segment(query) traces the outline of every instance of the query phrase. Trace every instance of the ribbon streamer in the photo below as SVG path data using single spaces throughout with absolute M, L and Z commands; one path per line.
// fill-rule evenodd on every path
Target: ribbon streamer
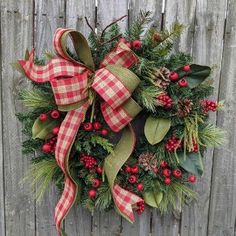
M 30 54 L 28 60 L 20 60 L 18 61 L 27 77 L 33 81 L 39 83 L 50 82 L 54 95 L 55 100 L 59 110 L 67 112 L 66 116 L 61 125 L 58 136 L 55 153 L 55 157 L 59 166 L 64 173 L 65 179 L 64 190 L 55 210 L 55 220 L 57 229 L 60 236 L 62 235 L 61 226 L 62 221 L 68 213 L 74 202 L 78 191 L 78 186 L 71 176 L 68 165 L 70 150 L 73 144 L 81 123 L 85 116 L 87 110 L 91 104 L 89 100 L 89 90 L 93 90 L 102 98 L 101 105 L 101 110 L 106 122 L 114 132 L 118 132 L 123 128 L 141 111 L 141 107 L 131 98 L 132 93 L 138 85 L 140 81 L 138 77 L 128 69 L 139 61 L 137 57 L 124 43 L 118 44 L 116 48 L 105 57 L 98 70 L 94 71 L 94 65 L 90 49 L 88 45 L 87 41 L 81 33 L 70 29 L 64 29 L 60 28 L 55 32 L 53 44 L 58 57 L 51 60 L 44 66 L 39 66 L 34 64 L 34 48 Z M 111 187 L 114 201 L 119 212 L 130 221 L 134 220 L 132 209 L 132 205 L 143 200 L 134 194 L 123 189 L 118 185 L 114 183 L 118 171 L 128 158 L 133 150 L 135 137 L 130 125 L 129 129 L 125 127 L 122 138 L 115 149 L 116 157 L 107 156 L 105 163 L 105 170 L 109 183 Z M 81 62 L 74 60 L 66 51 L 67 37 L 71 37 L 75 49 Z M 119 153 L 117 150 L 124 145 L 124 139 L 131 144 L 131 145 L 126 153 Z M 110 169 L 114 169 L 113 165 L 116 161 L 120 164 L 115 167 L 114 174 Z

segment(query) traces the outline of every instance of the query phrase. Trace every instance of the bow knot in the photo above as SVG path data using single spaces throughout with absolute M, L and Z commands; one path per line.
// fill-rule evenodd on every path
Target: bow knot
M 137 56 L 123 43 L 118 44 L 116 48 L 106 56 L 100 65 L 98 70 L 95 69 L 90 49 L 86 40 L 82 34 L 73 30 L 60 28 L 55 32 L 54 39 L 54 48 L 58 56 L 52 59 L 46 66 L 39 66 L 34 64 L 34 50 L 31 51 L 28 60 L 20 60 L 19 62 L 28 78 L 38 83 L 50 82 L 58 109 L 62 111 L 67 111 L 67 114 L 60 127 L 58 135 L 55 153 L 57 162 L 65 175 L 65 184 L 63 193 L 56 207 L 55 214 L 56 226 L 61 236 L 60 224 L 75 201 L 78 187 L 69 172 L 68 163 L 69 154 L 79 128 L 91 103 L 95 102 L 95 98 L 98 94 L 101 98 L 100 104 L 102 113 L 106 122 L 114 132 L 118 132 L 123 128 L 141 111 L 141 107 L 131 98 L 133 92 L 140 82 L 139 78 L 132 72 L 128 68 L 138 62 Z M 115 174 L 110 174 L 109 167 L 109 161 L 112 158 L 108 158 L 106 174 L 113 193 L 113 198 L 119 211 L 128 218 L 133 220 L 132 206 L 135 202 L 143 200 L 142 199 L 114 184 Z M 79 61 L 76 60 L 69 55 L 66 49 L 66 44 L 68 36 L 70 36 L 74 45 Z M 133 149 L 135 139 L 132 131 L 126 131 L 131 141 L 131 147 L 129 151 L 124 157 L 121 155 L 122 163 L 126 161 Z M 118 173 L 118 169 L 114 172 Z

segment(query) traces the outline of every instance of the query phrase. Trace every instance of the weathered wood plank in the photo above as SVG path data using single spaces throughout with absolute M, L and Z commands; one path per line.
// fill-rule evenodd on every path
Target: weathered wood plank
M 183 51 L 191 54 L 192 52 L 193 43 L 195 28 L 194 30 L 195 25 L 196 1 L 194 0 L 185 0 L 181 1 L 175 0 L 166 0 L 166 4 L 164 18 L 164 24 L 166 28 L 170 29 L 173 23 L 178 22 L 184 24 L 185 28 L 181 36 L 177 41 L 175 45 L 175 50 L 178 51 Z
M 87 17 L 89 22 L 91 26 L 95 28 L 95 0 L 85 1 L 87 0 L 79 0 L 81 1 L 73 0 L 67 0 L 66 3 L 66 27 L 71 28 L 77 29 L 78 30 L 86 37 L 88 36 L 90 32 L 90 28 L 86 25 L 85 17 Z
M 120 17 L 128 14 L 128 0 L 116 0 L 112 1 L 106 0 L 98 0 L 98 11 L 97 9 L 98 27 L 101 29 L 103 29 L 109 24 Z M 128 24 L 128 22 L 127 17 L 118 23 L 121 28 L 121 30 L 125 30 L 127 28 Z
M 0 75 L 0 235 L 5 236 L 5 212 L 4 185 L 4 165 L 3 146 L 3 121 L 2 119 L 3 115 L 2 102 L 3 104 L 2 97 L 3 99 L 2 92 L 2 74 L 1 72 Z M 0 71 L 2 72 L 2 49 L 0 45 Z M 0 39 L 2 38 L 1 25 L 0 23 Z M 2 9 L 2 4 L 1 2 L 0 8 Z M 1 10 L 0 12 L 0 20 L 1 18 Z
M 87 1 L 83 0 L 79 1 L 73 0 L 67 0 L 66 3 L 66 27 L 71 28 L 78 30 L 86 37 L 88 37 L 90 30 L 85 21 L 85 15 L 88 19 L 88 20 L 92 27 L 95 27 L 95 0 Z M 91 213 L 86 209 L 81 208 L 83 207 L 74 206 L 66 218 L 65 225 L 66 233 L 69 235 L 87 236 L 91 235 L 92 227 L 92 220 Z
M 52 43 L 54 33 L 57 28 L 65 26 L 65 7 L 64 0 L 50 1 L 51 0 L 44 1 L 40 0 L 35 2 L 34 17 L 35 15 L 34 24 L 34 29 L 35 33 L 34 38 L 34 43 L 36 50 L 37 55 L 42 56 L 45 49 L 52 49 L 53 41 Z M 50 236 L 56 236 L 57 234 L 54 222 L 54 210 L 58 200 L 58 196 L 56 188 L 53 185 L 52 188 L 46 193 L 42 202 L 36 205 L 36 235 L 41 236 L 41 235 Z
M 151 26 L 156 28 L 159 29 L 161 28 L 162 14 L 162 0 L 147 0 L 149 1 L 141 0 L 130 0 L 129 3 L 129 19 L 130 25 L 136 19 L 141 10 L 144 11 L 151 11 L 152 14 L 152 18 L 150 22 L 149 23 L 147 28 L 151 27 Z
M 223 45 L 222 43 L 224 28 L 224 21 L 226 5 L 226 1 L 219 1 L 213 0 L 205 1 L 197 1 L 196 8 L 195 31 L 193 41 L 192 54 L 195 62 L 201 64 L 206 64 L 212 66 L 217 65 L 217 68 L 214 68 L 212 75 L 214 82 L 215 89 L 214 98 L 217 98 L 219 83 Z M 203 178 L 196 184 L 196 190 L 199 194 L 198 201 L 192 204 L 191 208 L 185 207 L 182 216 L 181 235 L 193 235 L 200 236 L 207 235 L 207 222 L 209 217 L 208 213 L 211 179 L 211 175 L 213 152 L 209 149 L 205 156 L 204 163 L 205 172 Z M 211 121 L 215 123 L 215 113 L 211 117 Z
M 28 161 L 26 157 L 22 157 L 21 150 L 22 137 L 21 132 L 21 126 L 16 117 L 15 113 L 22 111 L 22 105 L 17 99 L 16 95 L 18 88 L 22 86 L 27 87 L 27 81 L 21 78 L 18 72 L 13 71 L 9 63 L 14 61 L 18 58 L 22 58 L 24 55 L 24 50 L 32 44 L 33 32 L 32 23 L 33 25 L 33 1 L 17 1 L 17 2 L 9 0 L 1 2 L 1 25 L 2 61 L 2 96 L 4 99 L 2 102 L 2 108 L 3 112 L 2 116 L 3 126 L 3 144 L 5 192 L 5 212 L 6 236 L 17 235 L 34 235 L 35 229 L 35 213 L 34 208 L 35 206 L 30 195 L 28 186 L 19 183 L 28 167 Z
M 227 131 L 227 140 L 224 146 L 219 149 L 216 149 L 214 153 L 213 170 L 211 190 L 210 207 L 208 231 L 207 235 L 212 236 L 218 236 L 225 235 L 230 236 L 236 234 L 235 224 L 236 214 L 236 177 L 235 173 L 236 165 L 235 157 L 236 153 L 236 136 L 235 132 L 236 124 L 235 120 L 236 114 L 235 92 L 236 86 L 235 82 L 236 74 L 236 66 L 235 68 L 236 57 L 236 2 L 232 0 L 228 1 L 228 7 L 224 39 L 224 47 L 222 65 L 221 77 L 220 81 L 219 100 L 225 100 L 225 111 L 219 113 L 217 117 L 217 124 L 222 127 Z
M 53 37 L 55 30 L 59 27 L 63 27 L 65 24 L 65 5 L 64 0 L 59 0 L 53 1 L 49 0 L 43 1 L 45 0 L 37 0 L 39 1 L 35 1 L 35 11 L 34 9 L 35 18 L 34 22 L 35 22 L 34 28 L 35 32 L 35 41 L 34 39 L 35 46 L 37 50 L 37 55 L 41 56 L 43 53 L 45 49 L 52 49 L 53 44 L 52 43 Z

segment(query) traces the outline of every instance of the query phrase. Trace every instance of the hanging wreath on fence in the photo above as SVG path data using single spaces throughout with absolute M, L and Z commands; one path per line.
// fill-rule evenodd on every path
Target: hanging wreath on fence
M 58 232 L 62 236 L 61 223 L 73 204 L 80 204 L 92 211 L 96 209 L 105 210 L 114 208 L 130 222 L 134 221 L 133 210 L 140 214 L 144 211 L 146 205 L 159 209 L 162 213 L 176 209 L 178 204 L 186 203 L 196 196 L 191 187 L 203 173 L 203 154 L 207 146 L 216 146 L 222 144 L 225 132 L 208 121 L 209 112 L 214 112 L 222 107 L 222 103 L 207 99 L 213 92 L 212 79 L 210 79 L 211 67 L 191 64 L 191 57 L 187 54 L 180 52 L 173 53 L 173 41 L 182 33 L 183 25 L 175 23 L 170 31 L 164 30 L 160 32 L 153 28 L 143 31 L 150 16 L 150 12 L 141 12 L 139 17 L 125 34 L 121 34 L 116 21 L 107 26 L 102 32 L 94 33 L 93 28 L 88 42 L 80 32 L 70 29 L 57 29 L 54 36 L 53 43 L 56 55 L 48 51 L 44 54 L 50 59 L 46 62 L 34 56 L 34 50 L 27 52 L 24 60 L 20 60 L 13 66 L 32 81 L 32 88 L 22 89 L 19 94 L 24 103 L 31 110 L 16 115 L 24 124 L 23 132 L 30 138 L 23 142 L 23 150 L 25 154 L 33 153 L 32 166 L 26 177 L 33 186 L 37 185 L 36 197 L 40 198 L 53 181 L 62 193 L 55 210 L 55 220 Z M 75 53 L 67 46 L 69 37 L 72 41 Z

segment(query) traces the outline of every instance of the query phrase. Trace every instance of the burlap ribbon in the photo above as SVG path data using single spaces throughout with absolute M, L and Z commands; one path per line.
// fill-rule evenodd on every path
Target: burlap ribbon
M 94 100 L 94 97 L 97 93 L 101 98 L 101 110 L 105 120 L 109 126 L 114 132 L 118 132 L 128 124 L 141 110 L 140 106 L 131 98 L 132 93 L 138 85 L 140 81 L 138 77 L 128 69 L 138 61 L 137 56 L 123 43 L 118 44 L 116 48 L 106 56 L 101 64 L 99 69 L 95 71 L 93 60 L 90 49 L 86 40 L 82 34 L 73 30 L 60 28 L 55 32 L 54 39 L 54 48 L 58 56 L 52 59 L 46 66 L 39 66 L 34 64 L 34 50 L 31 51 L 28 60 L 20 60 L 18 61 L 27 77 L 35 82 L 39 83 L 50 82 L 53 90 L 55 100 L 59 110 L 68 112 L 60 127 L 56 146 L 55 155 L 58 164 L 64 173 L 65 177 L 65 181 L 64 190 L 55 210 L 55 221 L 59 235 L 62 235 L 61 224 L 67 214 L 75 201 L 78 189 L 78 186 L 70 174 L 68 162 L 70 151 L 81 123 L 85 116 L 87 110 Z M 125 128 L 121 139 L 115 148 L 114 153 L 106 158 L 104 168 L 112 191 L 114 202 L 119 212 L 130 221 L 134 220 L 132 205 L 143 200 L 139 197 L 131 192 L 125 190 L 115 183 L 116 176 L 121 167 L 132 153 L 135 142 L 135 136 L 130 125 Z M 74 60 L 68 53 L 66 49 L 67 36 L 71 37 L 75 50 L 79 58 L 79 61 Z

